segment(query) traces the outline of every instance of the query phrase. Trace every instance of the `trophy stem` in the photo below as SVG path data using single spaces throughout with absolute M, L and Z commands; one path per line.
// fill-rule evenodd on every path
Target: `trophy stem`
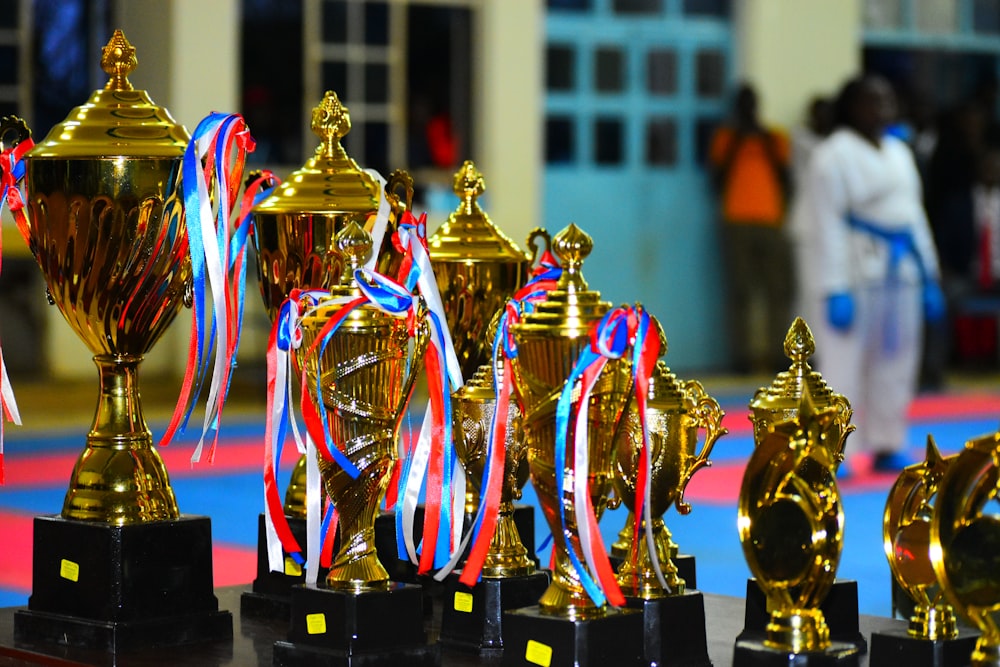
M 630 551 L 625 557 L 618 571 L 617 580 L 624 594 L 646 599 L 683 594 L 686 586 L 685 580 L 679 576 L 678 570 L 673 560 L 677 553 L 677 546 L 671 541 L 671 536 L 662 519 L 653 519 L 654 542 L 662 573 L 670 589 L 669 594 L 661 585 L 654 569 L 645 534 L 645 521 L 641 527 L 640 535 L 635 537 L 637 553 L 634 563 Z
M 486 578 L 501 578 L 531 575 L 536 570 L 535 563 L 529 557 L 527 551 L 522 542 L 514 518 L 514 510 L 513 503 L 509 501 L 501 501 L 498 510 L 498 515 L 496 527 L 482 571 L 482 576 Z
M 911 636 L 932 640 L 952 639 L 958 636 L 957 624 L 953 608 L 946 604 L 936 604 L 932 605 L 917 605 L 909 623 L 909 632 Z
M 824 650 L 830 646 L 830 632 L 822 612 L 818 609 L 796 609 L 776 609 L 771 612 L 770 620 L 766 627 L 767 638 L 763 644 L 768 647 L 798 653 Z
M 93 358 L 99 372 L 100 385 L 98 402 L 86 447 L 74 467 L 62 512 L 64 518 L 121 525 L 179 518 L 179 511 L 162 458 L 153 446 L 152 437 L 143 416 L 138 385 L 138 368 L 143 356 L 98 355 Z

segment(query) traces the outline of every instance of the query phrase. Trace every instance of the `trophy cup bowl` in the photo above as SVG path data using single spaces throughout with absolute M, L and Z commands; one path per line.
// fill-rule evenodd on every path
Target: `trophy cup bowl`
M 658 361 L 650 386 L 646 417 L 650 439 L 651 476 L 649 480 L 654 539 L 658 558 L 671 595 L 683 593 L 685 584 L 672 560 L 677 552 L 661 516 L 676 502 L 680 514 L 687 514 L 691 508 L 683 499 L 685 488 L 696 471 L 711 464 L 708 458 L 717 439 L 727 431 L 720 425 L 724 414 L 715 399 L 708 395 L 698 381 L 679 382 L 663 361 Z M 668 595 L 656 576 L 644 532 L 634 536 L 634 522 L 636 506 L 636 483 L 643 432 L 634 398 L 623 418 L 615 442 L 615 489 L 628 511 L 637 553 L 633 561 L 630 547 L 618 571 L 618 581 L 624 592 L 648 599 Z M 697 452 L 699 431 L 702 427 L 707 432 L 701 451 Z
M 596 381 L 589 403 L 582 406 L 578 397 L 570 409 L 566 470 L 555 470 L 555 446 L 557 435 L 556 405 L 581 350 L 590 345 L 589 326 L 610 310 L 610 303 L 599 301 L 599 293 L 588 291 L 579 267 L 592 248 L 592 239 L 572 224 L 554 237 L 553 247 L 564 268 L 558 287 L 511 329 L 519 352 L 510 364 L 523 415 L 522 421 L 528 445 L 528 457 L 531 479 L 552 534 L 555 559 L 551 583 L 538 602 L 542 613 L 582 620 L 606 615 L 606 605 L 597 606 L 585 591 L 567 553 L 571 549 L 583 560 L 577 524 L 577 509 L 568 490 L 559 496 L 557 480 L 583 474 L 587 476 L 592 504 L 598 519 L 608 505 L 613 482 L 613 435 L 632 393 L 631 362 L 625 358 L 609 361 Z M 582 471 L 572 468 L 576 416 L 580 409 L 588 413 L 589 470 Z M 564 507 L 567 530 L 563 530 L 560 518 L 560 506 Z
M 340 304 L 321 301 L 317 310 L 302 318 L 303 342 L 298 351 L 299 363 L 307 373 L 311 395 L 319 387 L 319 395 L 310 396 L 318 404 L 321 400 L 328 412 L 328 428 L 332 441 L 361 472 L 355 480 L 336 463 L 319 456 L 319 467 L 324 486 L 339 514 L 340 546 L 326 578 L 327 588 L 356 592 L 387 589 L 389 576 L 375 550 L 374 521 L 389 481 L 392 466 L 398 455 L 396 444 L 401 420 L 418 374 L 415 370 L 429 341 L 427 327 L 420 328 L 412 346 L 406 318 L 392 317 L 370 306 L 357 308 L 351 312 L 333 335 L 320 355 L 309 355 L 308 351 L 327 322 L 340 308 Z M 372 238 L 353 220 L 337 236 L 338 247 L 346 261 L 340 285 L 324 301 L 344 295 L 360 296 L 352 273 L 371 254 Z
M 1000 513 L 997 508 L 1000 479 L 1000 432 L 970 440 L 945 474 L 938 488 L 938 496 L 931 524 L 931 554 L 934 570 L 949 601 L 962 616 L 980 630 L 981 634 L 971 655 L 971 665 L 978 667 L 1000 665 L 1000 536 Z

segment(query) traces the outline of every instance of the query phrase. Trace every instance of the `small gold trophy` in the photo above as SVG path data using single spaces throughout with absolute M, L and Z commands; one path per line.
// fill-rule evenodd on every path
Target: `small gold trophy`
M 213 588 L 210 518 L 181 515 L 165 468 L 142 414 L 137 367 L 180 310 L 191 272 L 180 183 L 181 166 L 190 135 L 142 90 L 134 90 L 127 77 L 137 66 L 135 50 L 120 30 L 115 32 L 103 50 L 101 65 L 110 80 L 25 155 L 28 220 L 25 239 L 45 277 L 49 298 L 92 352 L 99 372 L 99 400 L 86 445 L 73 470 L 61 517 L 37 517 L 34 524 L 33 591 L 27 609 L 15 615 L 16 638 L 86 646 L 110 651 L 232 637 L 232 615 L 219 611 Z
M 323 584 L 294 586 L 291 595 L 291 621 L 288 641 L 274 644 L 275 664 L 313 660 L 329 664 L 336 659 L 388 660 L 401 664 L 434 665 L 440 658 L 437 644 L 428 645 L 424 631 L 423 592 L 417 585 L 392 582 L 375 549 L 375 519 L 386 490 L 397 452 L 398 431 L 418 373 L 415 361 L 421 358 L 430 338 L 421 313 L 413 314 L 419 325 L 412 340 L 406 317 L 388 315 L 370 302 L 352 309 L 324 346 L 314 346 L 328 320 L 339 312 L 345 301 L 363 296 L 354 273 L 372 254 L 372 237 L 353 220 L 336 237 L 338 251 L 345 260 L 340 283 L 302 318 L 303 337 L 298 363 L 308 378 L 313 401 L 326 407 L 331 447 L 337 447 L 357 471 L 356 477 L 333 459 L 318 453 L 319 470 L 325 490 L 339 514 L 340 545 Z M 317 619 L 323 617 L 322 631 L 317 632 Z
M 593 602 L 573 562 L 584 563 L 579 524 L 588 520 L 583 507 L 577 507 L 570 492 L 558 493 L 559 487 L 574 484 L 577 476 L 586 476 L 591 504 L 597 520 L 608 505 L 613 480 L 614 433 L 632 394 L 631 361 L 626 358 L 609 361 L 602 370 L 586 405 L 576 391 L 567 418 L 570 425 L 564 468 L 557 469 L 558 404 L 573 367 L 583 351 L 591 346 L 590 331 L 611 309 L 611 304 L 600 300 L 599 293 L 589 290 L 580 268 L 592 249 L 592 239 L 573 223 L 554 237 L 553 248 L 563 269 L 558 285 L 511 329 L 519 353 L 510 362 L 515 388 L 520 400 L 532 483 L 553 536 L 554 563 L 552 581 L 535 606 L 509 612 L 504 616 L 505 649 L 516 661 L 539 650 L 550 655 L 554 664 L 574 664 L 583 650 L 594 664 L 630 664 L 641 656 L 642 614 Z M 587 410 L 588 470 L 575 468 L 575 423 L 580 410 Z
M 710 665 L 705 628 L 704 600 L 700 592 L 689 589 L 674 563 L 677 549 L 661 516 L 675 503 L 681 515 L 689 513 L 692 507 L 683 500 L 687 484 L 697 471 L 711 464 L 709 457 L 717 439 L 728 431 L 722 427 L 723 412 L 716 400 L 707 394 L 701 384 L 694 380 L 682 382 L 659 360 L 649 385 L 646 418 L 650 440 L 650 494 L 653 540 L 660 572 L 652 560 L 644 521 L 635 534 L 636 484 L 643 430 L 635 399 L 631 402 L 616 436 L 616 463 L 615 489 L 629 511 L 634 541 L 618 569 L 617 580 L 632 607 L 641 608 L 647 618 L 644 639 L 644 658 L 651 664 L 668 664 L 672 661 L 687 665 Z M 707 432 L 701 450 L 697 451 L 700 428 Z M 657 324 L 664 352 L 666 348 L 665 337 Z
M 412 181 L 406 172 L 399 170 L 392 173 L 384 187 L 375 177 L 361 169 L 339 143 L 352 127 L 349 110 L 333 91 L 328 91 L 311 113 L 311 131 L 321 140 L 311 158 L 298 170 L 292 173 L 274 193 L 253 209 L 254 221 L 252 238 L 257 257 L 259 285 L 267 314 L 274 323 L 281 305 L 293 289 L 327 289 L 339 282 L 345 260 L 336 248 L 335 236 L 353 220 L 370 231 L 378 225 L 385 225 L 377 263 L 380 271 L 390 271 L 400 264 L 401 255 L 392 244 L 391 235 L 412 194 Z M 252 589 L 241 596 L 241 611 L 248 614 L 287 616 L 289 587 L 303 580 L 304 575 L 297 567 L 285 572 L 272 572 L 266 558 L 266 548 L 259 546 L 257 572 Z M 289 526 L 299 543 L 304 544 L 306 512 L 306 460 L 303 454 L 292 470 L 284 499 L 284 511 L 289 520 Z M 265 516 L 260 514 L 257 540 L 262 546 L 265 541 Z M 386 219 L 379 221 L 378 214 L 383 197 L 388 206 Z M 408 197 L 404 203 L 394 194 L 403 187 Z
M 836 407 L 816 408 L 808 387 L 804 387 L 796 418 L 772 424 L 751 455 L 743 477 L 738 506 L 738 527 L 745 558 L 765 597 L 770 618 L 763 637 L 742 636 L 736 643 L 733 665 L 791 665 L 790 654 L 797 656 L 796 664 L 857 665 L 859 652 L 855 644 L 831 641 L 829 628 L 819 606 L 833 585 L 842 546 L 844 516 L 835 476 L 837 464 L 835 447 L 829 442 L 837 414 Z
M 912 602 L 913 611 L 906 629 L 871 633 L 871 664 L 903 664 L 918 667 L 944 667 L 948 665 L 965 664 L 975 645 L 976 637 L 967 632 L 960 633 L 953 608 L 945 599 L 945 594 L 934 571 L 931 556 L 931 523 L 940 481 L 958 456 L 941 456 L 932 437 L 928 436 L 925 461 L 908 467 L 902 471 L 888 494 L 883 521 L 884 548 L 896 585 Z
M 998 626 L 1000 606 L 1000 513 L 996 507 L 1000 496 L 1000 432 L 970 440 L 940 480 L 930 531 L 930 552 L 934 570 L 947 598 L 958 612 L 982 633 L 969 657 L 959 664 L 969 664 L 973 667 L 995 667 L 1000 664 L 1000 630 Z

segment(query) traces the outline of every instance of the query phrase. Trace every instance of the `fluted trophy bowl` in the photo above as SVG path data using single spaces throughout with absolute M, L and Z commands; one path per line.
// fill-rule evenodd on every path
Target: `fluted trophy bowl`
M 506 422 L 505 456 L 501 490 L 496 527 L 480 574 L 487 578 L 499 578 L 528 575 L 534 572 L 536 567 L 523 544 L 514 520 L 514 500 L 521 496 L 521 490 L 528 480 L 529 472 L 525 461 L 527 453 L 523 435 L 520 431 L 520 413 L 515 401 L 510 401 L 506 414 L 498 416 Z M 455 444 L 456 453 L 478 495 L 481 491 L 479 486 L 483 480 L 490 426 L 496 411 L 494 372 L 491 365 L 483 365 L 473 376 L 452 398 Z
M 347 262 L 340 286 L 323 299 L 316 310 L 302 318 L 303 342 L 297 353 L 301 367 L 306 370 L 312 400 L 326 406 L 330 438 L 361 473 L 355 479 L 338 464 L 319 455 L 318 462 L 323 485 L 339 514 L 340 546 L 326 578 L 327 587 L 358 592 L 387 588 L 390 578 L 375 553 L 374 522 L 398 454 L 396 443 L 400 424 L 416 377 L 417 359 L 421 358 L 429 339 L 427 328 L 420 328 L 412 343 L 407 318 L 390 316 L 369 305 L 353 309 L 324 347 L 309 353 L 325 324 L 341 309 L 336 297 L 361 295 L 350 275 L 371 253 L 371 238 L 352 220 L 336 238 Z
M 98 404 L 84 450 L 74 468 L 62 511 L 64 518 L 100 521 L 118 525 L 177 518 L 178 508 L 162 459 L 155 449 L 141 409 L 137 370 L 143 356 L 154 346 L 180 309 L 188 286 L 190 267 L 179 177 L 188 135 L 162 108 L 153 105 L 145 91 L 133 89 L 126 76 L 135 66 L 134 49 L 118 30 L 105 48 L 101 66 L 111 77 L 105 89 L 96 91 L 85 105 L 77 108 L 24 157 L 27 218 L 25 239 L 44 276 L 49 299 L 93 354 L 101 378 Z M 9 136 L 12 120 L 7 118 L 0 135 Z
M 518 350 L 517 356 L 509 361 L 521 406 L 531 479 L 544 515 L 552 533 L 555 559 L 551 583 L 538 602 L 542 612 L 574 619 L 594 618 L 606 614 L 606 605 L 597 606 L 583 588 L 579 575 L 572 566 L 568 551 L 573 550 L 580 561 L 584 561 L 578 529 L 578 509 L 571 494 L 572 478 L 586 474 L 593 508 L 598 520 L 607 507 L 613 484 L 613 454 L 614 432 L 632 393 L 631 362 L 625 358 L 609 361 L 598 377 L 589 401 L 584 405 L 576 395 L 570 408 L 565 469 L 556 470 L 557 403 L 576 361 L 584 348 L 590 345 L 589 328 L 610 309 L 610 303 L 600 301 L 599 293 L 590 291 L 580 272 L 581 264 L 592 248 L 591 238 L 572 224 L 556 236 L 552 245 L 564 269 L 559 284 L 535 309 L 511 328 Z M 575 422 L 580 410 L 587 412 L 589 469 L 584 470 L 574 468 Z M 559 512 L 563 506 L 567 529 L 563 530 Z M 560 497 L 557 480 L 568 480 Z
M 630 514 L 625 529 L 631 537 L 616 578 L 624 593 L 647 598 L 684 593 L 685 583 L 672 560 L 677 551 L 661 516 L 675 503 L 681 515 L 689 513 L 692 507 L 684 501 L 684 493 L 691 478 L 700 469 L 711 464 L 709 457 L 716 440 L 727 431 L 720 425 L 724 414 L 716 400 L 707 394 L 699 382 L 692 380 L 684 382 L 677 379 L 663 361 L 659 361 L 651 379 L 646 414 L 650 443 L 650 511 L 656 554 L 669 591 L 664 590 L 656 574 L 644 530 L 635 535 L 636 483 L 639 472 L 639 456 L 643 442 L 643 429 L 635 399 L 630 403 L 616 437 L 615 450 L 615 490 Z M 705 429 L 706 435 L 700 453 L 698 449 L 700 429 Z

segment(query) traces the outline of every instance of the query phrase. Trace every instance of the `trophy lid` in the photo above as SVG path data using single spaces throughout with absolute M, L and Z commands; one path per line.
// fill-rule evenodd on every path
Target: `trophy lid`
M 771 385 L 757 390 L 749 406 L 753 413 L 759 417 L 765 414 L 771 414 L 798 409 L 804 388 L 808 387 L 813 403 L 819 408 L 827 407 L 834 402 L 834 393 L 819 372 L 812 370 L 807 361 L 815 352 L 815 340 L 806 322 L 800 317 L 796 317 L 787 333 L 784 343 L 784 353 L 792 362 L 788 370 L 778 373 Z
M 553 250 L 559 259 L 563 270 L 556 288 L 548 293 L 545 299 L 537 303 L 533 311 L 525 315 L 523 319 L 512 327 L 518 334 L 536 334 L 564 336 L 574 338 L 587 335 L 592 322 L 600 318 L 611 309 L 611 302 L 600 301 L 600 293 L 589 289 L 581 271 L 582 264 L 593 248 L 593 239 L 572 222 L 568 227 L 559 232 L 553 240 Z
M 663 360 L 658 360 L 655 369 L 650 378 L 648 392 L 648 405 L 662 412 L 680 413 L 687 411 L 688 407 L 687 395 L 684 386 Z
M 361 169 L 355 161 L 349 157 L 340 142 L 351 129 L 349 109 L 341 103 L 335 91 L 327 91 L 322 100 L 312 111 L 311 128 L 321 141 L 314 154 L 302 167 L 287 178 L 273 195 L 255 207 L 254 212 L 275 214 L 292 213 L 368 213 L 378 209 L 380 201 L 380 188 L 375 179 Z
M 460 204 L 428 241 L 433 261 L 493 261 L 528 262 L 528 255 L 522 250 L 492 222 L 477 200 L 486 191 L 485 180 L 471 160 L 467 160 L 453 178 L 453 190 L 460 200 Z
M 335 237 L 335 243 L 338 251 L 344 259 L 342 271 L 339 284 L 328 289 L 332 297 L 344 296 L 353 297 L 362 295 L 356 277 L 356 270 L 364 266 L 370 257 L 373 250 L 373 241 L 371 235 L 357 222 L 351 219 Z
M 26 155 L 30 158 L 166 157 L 174 158 L 183 156 L 190 139 L 185 128 L 174 120 L 166 109 L 153 103 L 146 91 L 134 89 L 127 77 L 137 66 L 135 49 L 128 41 L 121 30 L 116 30 L 102 51 L 101 67 L 110 77 L 104 88 L 94 91 L 86 103 L 73 109 L 64 121 L 54 126 L 42 141 Z

